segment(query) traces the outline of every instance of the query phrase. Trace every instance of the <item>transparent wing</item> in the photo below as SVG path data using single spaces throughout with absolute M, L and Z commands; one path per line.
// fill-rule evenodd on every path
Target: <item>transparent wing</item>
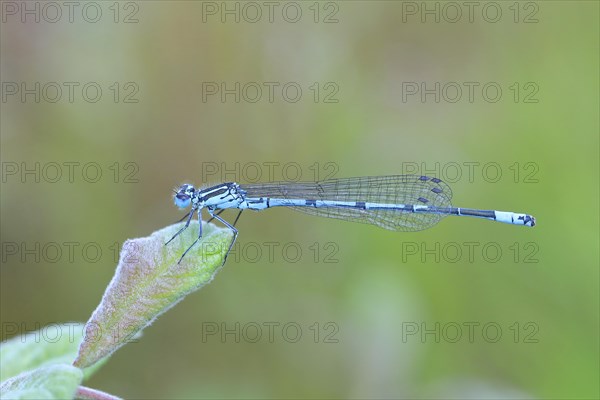
M 398 175 L 394 176 L 364 177 L 325 180 L 320 182 L 276 182 L 257 184 L 248 184 L 240 185 L 249 197 L 266 197 L 282 199 L 295 199 L 364 202 L 405 205 L 426 205 L 441 208 L 451 207 L 452 192 L 448 185 L 438 179 L 425 176 L 413 175 Z M 327 207 L 301 207 L 289 205 L 295 210 L 305 213 L 324 217 L 341 219 L 356 222 L 371 224 L 387 229 L 397 231 L 416 231 L 426 229 L 434 225 L 446 215 L 433 213 L 415 213 L 398 210 L 369 210 L 349 208 Z

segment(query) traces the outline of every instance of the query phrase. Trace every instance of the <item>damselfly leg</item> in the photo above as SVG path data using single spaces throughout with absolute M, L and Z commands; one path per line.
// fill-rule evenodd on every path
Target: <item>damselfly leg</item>
M 219 215 L 225 211 L 225 209 L 223 209 L 219 210 L 219 211 L 215 213 L 215 215 Z M 210 223 L 214 218 L 215 220 L 215 217 L 211 217 L 211 218 L 207 220 L 207 223 Z M 234 224 L 235 226 L 235 223 Z
M 189 213 L 180 220 L 181 222 L 184 218 L 188 217 L 188 219 L 184 227 L 179 230 L 170 240 L 165 243 L 166 246 L 168 244 L 173 240 L 179 235 L 186 229 L 189 227 L 191 220 L 196 209 L 192 209 Z M 200 229 L 201 231 L 201 226 Z
M 187 250 L 183 253 L 178 262 L 179 265 L 187 253 L 191 250 L 202 237 L 202 227 L 201 210 L 197 210 L 198 219 L 199 231 L 198 236 L 194 242 L 189 246 Z M 189 219 L 187 225 L 186 223 L 186 229 L 189 224 Z
M 222 223 L 232 231 L 233 237 L 229 247 L 223 260 L 223 264 L 225 263 L 228 256 L 232 248 L 235 243 L 238 233 L 238 231 L 235 227 L 235 225 L 238 221 L 241 215 L 243 210 L 240 210 L 233 223 L 234 224 L 230 224 L 218 215 L 222 212 L 214 213 L 209 208 L 208 211 L 211 216 L 211 220 L 216 219 Z

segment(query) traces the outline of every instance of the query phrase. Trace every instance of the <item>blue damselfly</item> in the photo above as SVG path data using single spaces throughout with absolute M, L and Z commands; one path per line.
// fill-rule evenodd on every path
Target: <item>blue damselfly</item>
M 227 253 L 228 254 L 236 240 L 238 232 L 235 226 L 242 212 L 247 209 L 257 211 L 275 207 L 288 207 L 308 214 L 370 224 L 394 231 L 418 231 L 432 227 L 447 215 L 476 217 L 516 225 L 535 226 L 535 218 L 530 215 L 511 212 L 453 207 L 451 203 L 452 192 L 448 185 L 436 178 L 416 175 L 397 175 L 393 176 L 365 177 L 326 180 L 319 182 L 275 182 L 255 184 L 238 184 L 234 182 L 224 183 L 199 190 L 189 184 L 184 184 L 175 191 L 174 202 L 178 207 L 183 209 L 191 206 L 185 226 L 174 235 L 166 244 L 170 242 L 188 227 L 195 213 L 197 213 L 199 225 L 199 236 L 181 256 L 179 262 L 202 237 L 201 210 L 205 208 L 212 219 L 217 219 L 233 231 L 233 238 Z M 219 216 L 225 209 L 238 209 L 239 212 L 232 225 Z

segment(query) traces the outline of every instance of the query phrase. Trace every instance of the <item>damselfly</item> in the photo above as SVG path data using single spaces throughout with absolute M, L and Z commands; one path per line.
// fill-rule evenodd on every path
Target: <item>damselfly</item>
M 451 202 L 452 192 L 448 185 L 436 178 L 416 175 L 397 175 L 397 176 L 363 177 L 340 179 L 332 179 L 319 182 L 274 182 L 258 184 L 238 184 L 234 182 L 224 183 L 203 189 L 197 189 L 189 184 L 184 184 L 175 191 L 174 202 L 181 209 L 191 207 L 190 211 L 182 220 L 187 218 L 187 222 L 166 244 L 171 242 L 188 227 L 196 212 L 199 224 L 199 236 L 180 258 L 179 262 L 202 237 L 201 209 L 206 208 L 211 219 L 217 219 L 233 232 L 233 238 L 225 258 L 234 244 L 238 234 L 235 226 L 242 212 L 247 209 L 257 211 L 274 207 L 288 207 L 308 214 L 370 224 L 394 231 L 418 231 L 431 227 L 448 215 L 476 217 L 516 225 L 535 226 L 535 218 L 530 215 L 511 212 L 452 207 Z M 232 225 L 219 216 L 225 209 L 238 209 L 239 212 Z

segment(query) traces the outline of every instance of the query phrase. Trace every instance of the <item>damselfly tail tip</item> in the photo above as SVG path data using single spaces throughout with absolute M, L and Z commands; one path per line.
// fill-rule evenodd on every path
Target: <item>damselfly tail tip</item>
M 536 225 L 536 221 L 535 217 L 532 216 L 527 214 L 524 214 L 518 219 L 522 220 L 523 225 L 527 226 L 532 227 Z

